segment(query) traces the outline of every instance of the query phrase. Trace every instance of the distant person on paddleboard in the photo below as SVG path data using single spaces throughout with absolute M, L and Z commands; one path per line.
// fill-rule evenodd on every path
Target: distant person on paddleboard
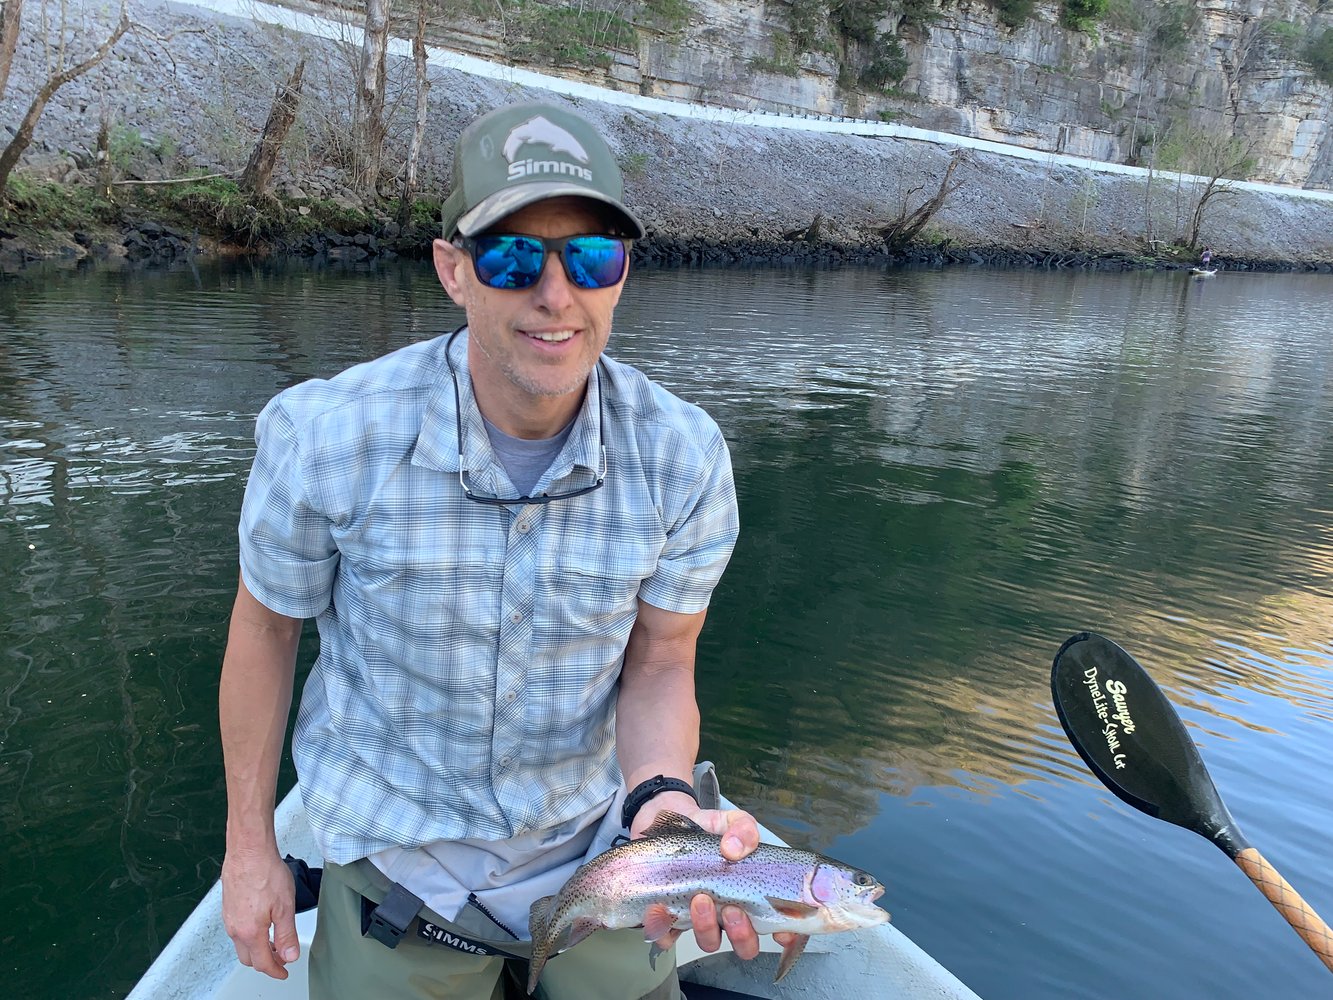
M 528 104 L 496 109 L 460 135 L 434 263 L 440 284 L 467 316 L 459 330 L 280 393 L 257 418 L 257 451 L 240 518 L 240 577 L 221 677 L 220 715 L 228 793 L 227 848 L 222 872 L 224 921 L 241 962 L 280 980 L 299 953 L 293 917 L 293 883 L 276 847 L 272 814 L 302 623 L 317 619 L 320 654 L 304 686 L 291 747 L 306 812 L 326 859 L 310 970 L 312 999 L 492 998 L 503 976 L 526 988 L 529 908 L 625 831 L 639 836 L 663 810 L 681 814 L 720 839 L 721 855 L 739 860 L 759 845 L 758 824 L 745 812 L 700 809 L 690 785 L 700 737 L 692 671 L 706 608 L 736 542 L 738 515 L 728 449 L 713 419 L 604 353 L 628 268 L 629 243 L 645 230 L 622 202 L 622 178 L 610 148 L 589 122 L 561 106 Z M 678 999 L 674 951 L 652 963 L 642 929 L 600 931 L 543 968 L 538 993 L 553 1000 Z M 696 895 L 690 908 L 699 945 L 711 952 L 726 934 L 742 958 L 758 953 L 758 937 L 746 912 Z
M 1211 264 L 1212 256 L 1211 248 L 1205 247 L 1201 256 L 1201 267 L 1204 269 L 1209 269 Z

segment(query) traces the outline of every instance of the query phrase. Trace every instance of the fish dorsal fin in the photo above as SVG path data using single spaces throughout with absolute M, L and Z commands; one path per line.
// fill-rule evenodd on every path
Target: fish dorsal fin
M 766 895 L 767 900 L 779 914 L 790 918 L 801 919 L 811 916 L 819 912 L 819 907 L 797 900 L 790 900 Z
M 656 815 L 652 823 L 643 834 L 647 838 L 679 833 L 689 833 L 709 835 L 707 831 L 683 815 L 669 810 L 664 810 Z

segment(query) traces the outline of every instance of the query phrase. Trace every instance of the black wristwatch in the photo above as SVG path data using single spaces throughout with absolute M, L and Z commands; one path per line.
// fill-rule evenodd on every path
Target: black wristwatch
M 660 792 L 677 791 L 685 793 L 698 802 L 698 797 L 693 787 L 684 780 L 659 774 L 642 782 L 627 794 L 622 809 L 622 826 L 628 830 L 641 807 Z

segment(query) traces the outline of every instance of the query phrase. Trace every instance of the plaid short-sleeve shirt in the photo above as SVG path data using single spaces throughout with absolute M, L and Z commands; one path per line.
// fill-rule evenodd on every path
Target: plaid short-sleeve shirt
M 319 621 L 320 654 L 304 689 L 292 745 L 305 805 L 326 858 L 342 864 L 381 850 L 462 838 L 500 839 L 556 826 L 610 798 L 622 780 L 614 752 L 615 699 L 622 659 L 639 601 L 686 614 L 705 609 L 733 548 L 739 524 L 729 455 L 718 426 L 702 410 L 675 397 L 630 367 L 605 359 L 563 448 L 534 491 L 555 493 L 590 484 L 600 466 L 599 413 L 604 412 L 608 470 L 603 487 L 584 496 L 524 507 L 481 506 L 461 491 L 454 394 L 441 337 L 282 392 L 261 412 L 256 429 L 257 454 L 242 506 L 240 564 L 247 589 L 271 611 Z M 515 495 L 490 445 L 471 391 L 464 334 L 451 348 L 463 407 L 464 465 L 475 488 Z

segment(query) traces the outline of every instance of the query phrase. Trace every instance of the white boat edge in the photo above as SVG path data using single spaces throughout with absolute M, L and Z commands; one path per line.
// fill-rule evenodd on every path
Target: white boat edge
M 701 952 L 687 933 L 678 944 L 678 960 L 687 998 L 690 981 L 776 1000 L 847 1000 L 851 997 L 889 996 L 906 1000 L 979 1000 L 978 996 L 895 927 L 887 924 L 861 931 L 813 938 L 803 958 L 780 984 L 772 984 L 777 954 L 763 954 L 753 962 L 742 962 L 726 949 L 712 955 Z M 288 967 L 289 979 L 275 981 L 240 965 L 221 920 L 221 883 L 215 883 L 129 994 L 127 1000 L 293 1000 L 307 996 L 306 960 L 315 929 L 316 913 L 313 909 L 296 917 L 301 947 L 301 960 Z M 275 826 L 280 849 L 317 866 L 322 860 L 305 818 L 299 787 L 285 797 L 275 812 Z M 770 937 L 763 937 L 761 950 L 774 953 L 780 950 Z M 781 844 L 782 840 L 761 824 L 764 841 Z

